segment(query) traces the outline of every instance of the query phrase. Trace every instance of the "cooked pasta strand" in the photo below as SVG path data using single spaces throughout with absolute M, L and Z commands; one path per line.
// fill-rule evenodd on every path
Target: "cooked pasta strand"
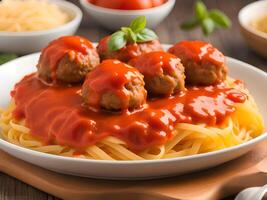
M 247 141 L 257 136 L 263 132 L 263 120 L 252 97 L 249 95 L 248 91 L 243 91 L 248 94 L 249 98 L 245 103 L 236 105 L 236 111 L 225 121 L 223 125 L 211 127 L 204 124 L 196 124 L 178 123 L 175 127 L 173 134 L 173 138 L 165 144 L 148 149 L 142 152 L 133 152 L 127 148 L 127 144 L 119 139 L 112 136 L 105 138 L 97 144 L 88 147 L 82 155 L 77 155 L 75 150 L 68 146 L 53 144 L 44 144 L 30 133 L 30 129 L 25 126 L 25 121 L 15 121 L 12 116 L 12 112 L 16 106 L 12 101 L 6 110 L 0 110 L 0 120 L 1 136 L 6 140 L 14 144 L 34 150 L 42 152 L 64 156 L 90 159 L 113 160 L 135 160 L 172 158 L 191 155 L 213 151 L 237 145 Z M 230 78 L 228 81 L 231 86 L 235 87 Z

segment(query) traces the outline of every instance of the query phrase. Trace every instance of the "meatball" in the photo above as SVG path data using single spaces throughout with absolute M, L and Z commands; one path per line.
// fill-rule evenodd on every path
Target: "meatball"
M 39 61 L 37 65 L 38 73 L 39 77 L 46 82 L 51 83 L 59 82 L 71 84 L 83 82 L 87 73 L 91 71 L 94 67 L 98 65 L 100 61 L 98 54 L 92 43 L 86 39 L 78 36 L 65 36 L 53 41 L 44 49 L 42 51 Z
M 228 70 L 225 63 L 225 59 L 224 55 L 210 44 L 202 41 L 183 41 L 176 44 L 167 51 L 175 55 L 180 58 L 185 68 L 186 83 L 194 85 L 210 85 L 225 81 Z
M 82 87 L 82 96 L 86 105 L 92 108 L 104 108 L 102 109 L 117 111 L 137 108 L 144 104 L 146 100 L 147 93 L 144 87 L 143 75 L 136 69 L 128 65 L 117 60 L 109 59 L 105 60 L 87 75 L 86 79 Z
M 117 51 L 111 52 L 108 49 L 108 42 L 110 38 L 110 36 L 108 36 L 100 40 L 100 41 L 97 47 L 97 50 L 101 59 L 101 60 L 108 59 L 117 59 L 123 62 L 127 62 L 131 59 L 140 55 L 143 53 L 146 53 L 154 51 L 158 51 L 162 50 L 162 47 L 159 41 L 157 40 L 153 40 L 148 42 L 138 43 L 127 44 L 126 46 L 121 49 Z
M 133 59 L 128 63 L 138 69 L 144 76 L 145 83 L 145 87 L 150 94 L 155 95 L 170 95 L 176 93 L 185 89 L 185 81 L 184 68 L 180 61 L 180 59 L 173 55 L 169 53 L 161 51 L 156 52 L 152 52 L 144 54 L 136 58 Z

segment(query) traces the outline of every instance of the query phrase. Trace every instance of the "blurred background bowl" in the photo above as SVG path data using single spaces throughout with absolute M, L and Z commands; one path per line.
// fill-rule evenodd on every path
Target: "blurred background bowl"
M 152 8 L 141 10 L 124 10 L 105 8 L 98 6 L 88 2 L 87 0 L 80 0 L 80 2 L 84 10 L 103 26 L 111 30 L 116 30 L 123 26 L 128 26 L 132 20 L 141 15 L 146 16 L 147 20 L 147 27 L 151 28 L 155 27 L 167 17 L 173 8 L 175 4 L 175 0 L 168 0 L 163 4 L 159 6 Z
M 240 10 L 238 17 L 240 25 L 241 31 L 241 32 L 249 46 L 256 52 L 261 55 L 267 58 L 267 34 L 263 32 L 256 30 L 251 24 L 253 20 L 256 20 L 263 16 L 267 16 L 267 0 L 260 0 L 262 1 L 257 1 L 250 4 L 249 4 Z
M 62 11 L 67 13 L 71 18 L 69 22 L 61 26 L 54 28 L 46 30 L 37 31 L 21 32 L 0 32 L 0 52 L 9 53 L 26 54 L 39 51 L 44 47 L 51 41 L 61 36 L 66 35 L 71 35 L 75 33 L 81 22 L 82 17 L 82 13 L 80 8 L 69 2 L 61 0 L 50 0 L 50 2 L 57 5 Z

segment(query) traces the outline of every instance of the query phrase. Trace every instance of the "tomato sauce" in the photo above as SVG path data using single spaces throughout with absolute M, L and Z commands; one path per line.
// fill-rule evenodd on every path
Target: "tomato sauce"
M 181 58 L 183 57 L 187 59 L 194 60 L 195 62 L 208 61 L 216 65 L 221 65 L 225 62 L 225 58 L 224 55 L 210 44 L 203 41 L 181 41 L 169 49 L 169 52 L 172 53 Z
M 242 103 L 246 100 L 247 96 L 238 90 L 226 87 L 224 83 L 212 86 L 204 87 L 191 87 L 186 91 L 171 97 L 165 98 L 147 100 L 147 103 L 140 109 L 130 112 L 108 112 L 101 110 L 91 110 L 84 106 L 81 94 L 81 86 L 75 86 L 71 87 L 63 86 L 48 86 L 39 80 L 36 74 L 28 75 L 16 85 L 12 93 L 16 106 L 13 115 L 17 120 L 25 119 L 27 125 L 30 129 L 32 134 L 46 143 L 56 143 L 62 145 L 68 145 L 80 151 L 110 135 L 118 138 L 126 142 L 128 148 L 134 151 L 140 151 L 156 145 L 163 144 L 172 138 L 174 127 L 177 123 L 204 123 L 210 125 L 221 125 L 229 115 L 235 111 L 234 107 L 235 103 Z
M 128 65 L 117 60 L 109 59 L 110 60 L 105 60 L 96 68 L 88 74 L 83 86 L 87 92 L 90 96 L 87 99 L 87 104 L 95 108 L 99 108 L 101 99 L 103 95 L 108 92 L 114 94 L 119 98 L 122 105 L 122 109 L 125 110 L 129 107 L 129 91 L 124 88 L 129 83 L 143 82 L 142 77 L 139 71 L 135 68 Z M 144 88 L 142 96 L 146 98 L 146 91 Z
M 99 41 L 99 43 L 97 47 L 97 50 L 99 54 L 102 59 L 113 58 L 115 58 L 119 60 L 124 62 L 128 62 L 129 60 L 141 55 L 143 53 L 149 52 L 152 51 L 158 51 L 162 50 L 162 49 L 161 45 L 158 40 L 154 40 L 146 42 L 140 43 L 127 43 L 127 45 L 120 49 L 116 51 L 112 52 L 110 52 L 108 48 L 108 44 L 110 37 L 111 36 L 107 36 L 105 37 Z
M 137 43 L 129 44 L 128 44 L 121 49 L 118 49 L 120 50 L 114 52 L 110 52 L 108 48 L 108 44 L 110 37 L 111 36 L 107 36 L 102 39 L 101 39 L 97 48 L 100 55 L 103 55 L 104 58 L 116 58 L 119 60 L 127 62 L 130 59 L 140 55 L 142 53 L 140 50 L 140 48 Z
M 128 63 L 131 65 L 137 68 L 143 75 L 148 76 L 155 76 L 165 74 L 171 75 L 175 74 L 176 68 L 177 70 L 177 65 L 181 64 L 180 59 L 173 55 L 166 52 L 160 51 L 155 51 L 157 52 L 152 52 L 140 55 L 139 57 L 133 59 Z
M 77 59 L 77 63 L 83 63 L 84 57 L 90 54 L 92 47 L 93 49 L 93 44 L 89 41 L 86 39 L 79 36 L 64 36 L 60 38 L 51 42 L 47 47 L 42 50 L 42 53 L 39 60 L 40 66 L 49 66 L 50 70 L 51 70 L 52 80 L 56 80 L 56 72 L 58 64 L 62 57 L 66 55 L 67 54 L 69 54 L 70 58 L 73 60 Z

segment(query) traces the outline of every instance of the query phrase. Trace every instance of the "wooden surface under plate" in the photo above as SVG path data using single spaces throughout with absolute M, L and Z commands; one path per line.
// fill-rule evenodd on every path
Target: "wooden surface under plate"
M 260 68 L 265 71 L 267 71 L 267 60 L 259 56 L 249 49 L 239 31 L 239 26 L 237 18 L 238 11 L 247 4 L 253 2 L 252 0 L 203 0 L 209 8 L 218 8 L 225 12 L 232 20 L 232 26 L 230 29 L 217 31 L 206 39 L 202 34 L 200 29 L 189 32 L 182 31 L 179 26 L 183 21 L 193 16 L 193 6 L 194 0 L 176 0 L 176 5 L 169 17 L 155 29 L 160 38 L 162 43 L 173 43 L 180 40 L 189 39 L 205 40 L 210 42 L 226 55 L 239 59 Z M 58 200 L 56 197 L 52 196 L 23 183 L 20 181 L 14 178 L 3 173 L 0 173 L 0 199 L 3 200 Z M 97 25 L 89 16 L 85 14 L 83 20 L 82 24 L 79 28 L 77 34 L 89 38 L 91 41 L 96 42 L 103 37 L 111 32 Z M 267 149 L 266 151 L 256 155 L 260 156 L 253 161 L 253 154 L 248 154 L 246 157 L 250 158 L 246 161 L 252 165 L 256 163 L 257 159 L 262 158 L 263 155 L 267 154 Z M 236 193 L 246 186 L 245 184 L 254 185 L 247 181 L 242 181 L 242 178 L 238 183 L 236 188 L 231 190 Z M 215 169 L 217 171 L 210 170 L 204 173 L 211 175 L 217 173 L 224 167 L 231 168 L 231 163 Z M 140 195 L 131 195 L 135 199 L 144 199 L 149 200 L 148 196 L 139 194 Z M 194 180 L 205 175 L 193 175 L 191 175 L 193 181 Z M 232 183 L 227 187 L 223 189 L 228 194 L 229 194 L 228 190 L 233 182 L 229 182 Z M 267 177 L 264 182 L 265 176 L 262 176 L 263 179 L 259 180 L 263 183 L 267 183 Z M 78 5 L 79 5 L 79 0 L 69 0 Z M 163 189 L 168 181 L 161 181 L 158 182 L 163 182 Z M 194 194 L 197 192 L 192 189 L 190 193 Z M 263 175 L 262 173 L 257 173 L 257 177 Z M 173 182 L 177 179 L 167 179 Z M 20 176 L 18 171 L 15 176 Z M 130 195 L 125 195 L 128 200 Z M 175 185 L 174 188 L 169 190 L 175 191 Z M 0 160 L 2 157 L 2 153 L 0 153 Z M 150 197 L 154 200 L 158 200 L 156 198 Z M 164 198 L 158 197 L 162 199 L 167 199 L 169 198 Z M 180 177 L 179 179 L 184 179 Z
M 125 200 L 137 199 L 146 200 L 167 200 L 171 199 L 210 200 L 220 199 L 234 194 L 247 187 L 262 185 L 267 182 L 267 142 L 263 142 L 252 151 L 239 159 L 232 161 L 215 168 L 182 176 L 155 180 L 141 181 L 109 181 L 78 177 L 56 173 L 51 171 L 40 168 L 13 157 L 0 150 L 0 171 L 16 178 L 34 187 L 60 198 L 68 200 L 84 200 L 88 199 L 101 200 Z

